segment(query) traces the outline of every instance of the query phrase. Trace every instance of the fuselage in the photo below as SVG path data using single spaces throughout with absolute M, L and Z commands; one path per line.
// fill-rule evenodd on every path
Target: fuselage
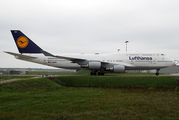
M 120 53 L 104 54 L 100 54 L 96 53 L 98 54 L 72 54 L 66 55 L 68 54 L 64 55 L 70 57 L 75 57 L 85 59 L 92 61 L 97 61 L 105 63 L 105 62 L 110 64 L 111 65 L 123 65 L 125 66 L 125 70 L 142 70 L 159 69 L 167 67 L 172 66 L 175 64 L 174 60 L 171 59 L 167 57 L 163 54 L 159 53 Z M 78 64 L 68 60 L 64 59 L 60 59 L 60 58 L 41 55 L 32 55 L 36 57 L 36 59 L 22 59 L 30 62 L 38 63 L 41 64 L 55 67 L 59 68 L 72 69 L 86 69 L 84 68 L 80 68 L 82 67 Z M 16 57 L 18 58 L 16 59 L 21 59 L 21 58 Z
M 104 75 L 105 72 L 120 73 L 124 73 L 126 69 L 127 70 L 145 70 L 156 69 L 156 75 L 159 75 L 159 71 L 162 67 L 163 68 L 175 65 L 175 61 L 171 59 L 160 53 L 127 53 L 129 52 L 123 53 L 101 54 L 95 53 L 97 54 L 66 54 L 54 55 L 42 49 L 24 34 L 19 30 L 11 30 L 12 35 L 16 44 L 20 54 L 11 52 L 5 52 L 12 55 L 13 55 L 18 59 L 19 59 L 32 62 L 41 64 L 55 67 L 59 68 L 72 69 L 79 69 L 77 70 L 84 69 L 91 70 L 91 75 L 96 75 L 98 72 L 98 75 Z

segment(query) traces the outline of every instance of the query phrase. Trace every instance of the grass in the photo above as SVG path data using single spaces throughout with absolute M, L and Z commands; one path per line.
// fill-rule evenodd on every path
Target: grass
M 153 76 L 137 76 L 139 77 L 133 76 L 126 76 L 128 77 L 120 76 L 75 76 L 77 77 L 69 76 L 60 76 L 62 77 L 57 77 L 56 80 L 57 82 L 60 81 L 64 83 L 68 86 L 134 86 L 151 87 L 168 87 L 175 88 L 176 86 L 176 85 L 174 78 L 176 77 L 172 76 L 159 76 L 161 77 Z
M 44 78 L 40 78 L 38 79 L 33 79 L 24 81 L 20 81 L 3 84 L 0 84 L 0 119 L 4 120 L 19 119 L 30 119 L 34 120 L 45 119 L 56 119 L 69 120 L 73 119 L 84 120 L 99 119 L 103 120 L 114 119 L 119 119 L 123 120 L 136 119 L 158 120 L 162 119 L 167 120 L 179 120 L 179 92 L 178 88 L 174 89 L 166 89 L 168 90 L 160 89 L 132 89 L 125 88 L 119 89 L 110 88 L 106 89 L 102 88 L 74 87 L 64 87 L 48 79 Z M 92 76 L 88 77 L 80 77 L 76 76 L 70 79 L 77 82 L 78 78 L 82 83 L 88 82 L 102 84 L 102 82 L 94 82 L 99 81 L 106 78 L 102 76 L 98 77 Z M 117 82 L 117 77 L 113 80 L 112 77 L 107 77 L 105 81 L 102 81 L 104 85 L 111 82 L 105 83 L 108 81 L 113 81 Z M 136 82 L 137 78 L 130 80 L 134 82 L 129 82 L 129 79 L 125 79 L 132 85 Z M 161 77 L 163 80 L 168 79 L 170 82 L 171 77 Z M 123 77 L 118 77 L 119 80 L 126 81 Z M 153 82 L 154 79 L 149 82 L 147 83 Z M 168 81 L 163 83 L 168 84 Z M 158 79 L 160 77 L 154 77 Z M 80 80 L 83 78 L 83 81 Z M 67 77 L 68 79 L 71 77 Z M 128 78 L 132 77 L 125 77 Z
M 40 90 L 49 89 L 58 87 L 61 86 L 53 82 L 46 78 L 38 78 L 36 79 L 32 79 L 24 81 L 25 80 L 10 82 L 11 83 L 6 83 L 0 84 L 0 91 L 3 92 L 9 92 L 9 91 L 13 92 L 17 92 L 22 91 L 22 92 L 32 90 L 37 90 L 35 89 Z

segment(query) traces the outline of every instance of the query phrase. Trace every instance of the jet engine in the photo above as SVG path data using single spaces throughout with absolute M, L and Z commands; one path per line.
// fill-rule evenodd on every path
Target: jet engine
M 89 62 L 89 63 L 85 65 L 81 65 L 81 68 L 89 68 L 91 70 L 99 70 L 101 67 L 101 62 Z
M 116 73 L 125 73 L 125 66 L 121 65 L 114 65 L 113 67 L 107 68 L 105 69 L 108 71 L 110 71 Z

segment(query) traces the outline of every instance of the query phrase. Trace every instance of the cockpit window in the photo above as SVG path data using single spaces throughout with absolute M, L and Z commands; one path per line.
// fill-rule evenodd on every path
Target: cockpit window
M 166 56 L 163 54 L 161 54 L 161 56 Z

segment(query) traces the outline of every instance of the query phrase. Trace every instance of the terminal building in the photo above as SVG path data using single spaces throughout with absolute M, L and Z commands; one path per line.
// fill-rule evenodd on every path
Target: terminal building
M 10 74 L 28 74 L 28 71 L 24 70 L 10 70 Z

